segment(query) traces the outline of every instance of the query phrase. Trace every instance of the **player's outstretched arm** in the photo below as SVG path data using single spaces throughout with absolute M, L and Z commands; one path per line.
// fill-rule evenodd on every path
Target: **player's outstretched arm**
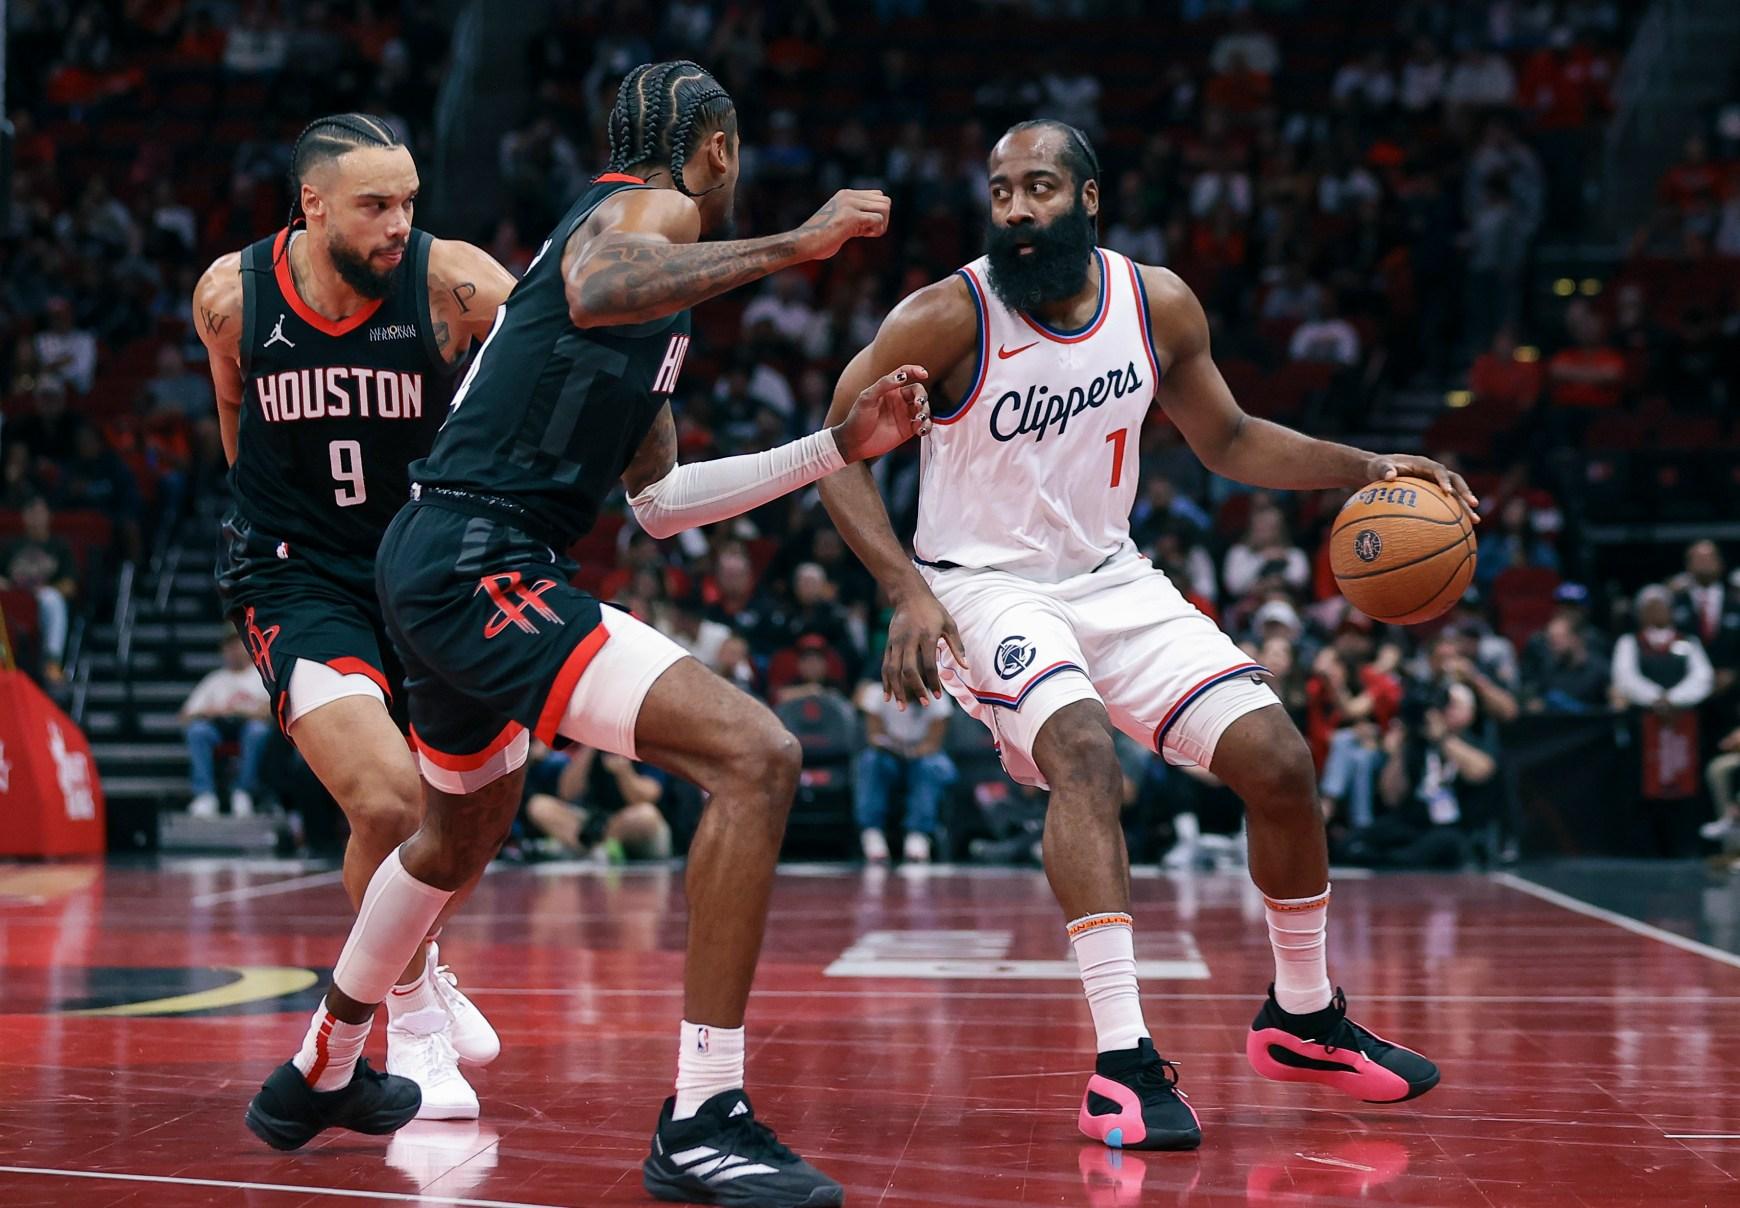
M 756 239 L 699 243 L 700 213 L 692 200 L 670 190 L 630 190 L 611 198 L 571 235 L 564 253 L 563 272 L 571 319 L 580 328 L 640 323 L 672 314 L 794 264 L 830 258 L 851 238 L 881 236 L 887 229 L 890 200 L 876 190 L 841 190 L 798 229 Z
M 1163 372 L 1156 398 L 1207 468 L 1224 477 L 1255 486 L 1291 490 L 1362 486 L 1370 482 L 1405 476 L 1435 481 L 1448 493 L 1461 497 L 1472 511 L 1479 503 L 1461 477 L 1432 459 L 1408 454 L 1381 455 L 1308 436 L 1242 411 L 1211 358 L 1207 318 L 1192 291 L 1171 271 L 1143 265 L 1140 273 L 1148 296 L 1152 334 Z
M 654 537 L 664 538 L 688 529 L 735 517 L 811 483 L 851 463 L 882 454 L 929 426 L 928 400 L 922 384 L 927 375 L 923 368 L 906 364 L 865 387 L 841 421 L 811 435 L 764 452 L 683 465 L 676 463 L 677 439 L 670 404 L 665 404 L 623 475 L 631 506 L 643 528 Z
M 473 343 L 484 340 L 493 324 L 496 312 L 516 285 L 516 279 L 488 253 L 468 242 L 435 239 L 430 247 L 427 274 L 427 288 L 432 329 L 437 347 L 448 364 L 455 364 L 466 355 Z
M 850 466 L 821 481 L 822 501 L 843 538 L 878 581 L 895 607 L 884 655 L 883 680 L 885 696 L 901 703 L 928 701 L 927 693 L 942 695 L 936 660 L 937 642 L 947 640 L 958 662 L 967 665 L 964 647 L 954 623 L 907 556 L 867 466 Z M 955 367 L 972 357 L 977 339 L 976 311 L 963 283 L 955 276 L 911 294 L 885 319 L 875 341 L 852 360 L 836 386 L 829 421 L 845 413 L 864 386 L 893 365 L 909 363 L 929 366 L 934 381 L 944 381 Z
M 240 364 L 243 290 L 240 272 L 241 254 L 237 252 L 220 257 L 206 270 L 197 283 L 191 306 L 195 329 L 206 348 L 215 391 L 222 442 L 228 461 L 233 464 L 237 454 L 237 436 L 244 383 Z

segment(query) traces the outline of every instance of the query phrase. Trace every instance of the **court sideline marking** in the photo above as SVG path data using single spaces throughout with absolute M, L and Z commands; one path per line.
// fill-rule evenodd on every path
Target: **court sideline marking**
M 1739 969 L 1740 956 L 1705 943 L 1601 907 L 1544 886 L 1513 873 L 1500 871 L 1490 874 L 1495 881 L 1508 887 L 1579 914 L 1604 921 L 1631 932 Z
M 307 1196 L 324 1196 L 382 1201 L 451 1205 L 461 1208 L 561 1208 L 561 1206 L 536 1203 L 439 1196 L 413 1192 L 377 1192 L 338 1188 L 192 1178 L 0 1165 L 0 1173 L 78 1178 L 86 1179 L 291 1193 Z
M 306 875 L 260 885 L 198 895 L 191 900 L 193 906 L 208 906 L 226 902 L 248 900 L 272 895 L 341 882 L 344 874 L 341 869 Z

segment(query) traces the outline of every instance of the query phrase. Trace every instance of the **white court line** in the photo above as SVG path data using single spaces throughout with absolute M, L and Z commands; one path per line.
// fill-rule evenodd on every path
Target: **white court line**
M 248 900 L 341 882 L 343 877 L 342 869 L 323 872 L 260 885 L 199 895 L 190 900 L 193 906 L 207 906 L 234 901 Z
M 1543 995 L 1361 994 L 1361 1003 L 1476 1003 L 1499 1004 L 1663 1004 L 1693 1006 L 1740 1004 L 1740 996 L 1692 994 L 1657 995 L 1616 993 L 1612 994 Z M 771 998 L 879 999 L 927 1001 L 940 999 L 1010 1001 L 1050 1000 L 1080 1002 L 1082 991 L 1028 992 L 925 990 L 797 990 L 755 989 L 756 1000 Z M 680 997 L 685 993 L 681 985 L 642 989 L 582 986 L 565 988 L 503 987 L 466 985 L 466 993 L 500 997 L 539 998 L 592 997 Z M 1219 1002 L 1253 1002 L 1252 993 L 1176 993 L 1142 990 L 1145 1000 Z
M 248 1182 L 14 1166 L 0 1166 L 0 1174 L 6 1173 L 88 1179 L 291 1193 L 303 1195 L 428 1204 L 454 1205 L 463 1208 L 560 1208 L 560 1206 L 516 1201 L 506 1201 L 426 1195 L 414 1192 L 400 1193 L 364 1191 L 329 1187 Z
M 1702 942 L 1594 905 L 1509 872 L 1490 873 L 1492 879 L 1506 886 L 1576 913 L 1604 921 L 1623 929 L 1736 968 L 1740 968 L 1740 956 Z
M 1665 1139 L 1726 1140 L 1740 1140 L 1740 1134 L 1663 1134 Z

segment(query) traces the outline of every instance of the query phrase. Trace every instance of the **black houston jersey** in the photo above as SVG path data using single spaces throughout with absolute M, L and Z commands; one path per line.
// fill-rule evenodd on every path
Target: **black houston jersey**
M 584 329 L 572 325 L 562 274 L 563 251 L 574 230 L 607 198 L 626 188 L 645 187 L 639 178 L 612 172 L 599 177 L 564 216 L 496 317 L 494 326 L 454 398 L 450 414 L 427 458 L 411 468 L 414 482 L 506 498 L 525 511 L 538 528 L 564 544 L 591 529 L 600 508 L 672 393 L 689 343 L 690 317 L 686 311 L 642 324 Z
M 373 556 L 386 525 L 408 497 L 408 464 L 427 452 L 446 412 L 454 381 L 428 329 L 427 267 L 431 236 L 413 229 L 391 293 L 341 321 L 329 321 L 306 304 L 294 288 L 283 231 L 252 244 L 241 253 L 244 291 L 241 361 L 244 383 L 236 460 L 230 476 L 237 509 L 256 529 L 291 543 Z

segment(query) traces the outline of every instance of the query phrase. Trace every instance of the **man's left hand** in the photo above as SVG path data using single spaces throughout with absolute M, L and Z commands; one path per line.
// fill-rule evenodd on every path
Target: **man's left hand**
M 1436 483 L 1444 492 L 1463 501 L 1478 524 L 1480 517 L 1477 510 L 1479 501 L 1462 477 L 1439 462 L 1422 456 L 1407 454 L 1373 455 L 1368 464 L 1367 481 L 1393 481 L 1401 477 L 1413 477 Z

